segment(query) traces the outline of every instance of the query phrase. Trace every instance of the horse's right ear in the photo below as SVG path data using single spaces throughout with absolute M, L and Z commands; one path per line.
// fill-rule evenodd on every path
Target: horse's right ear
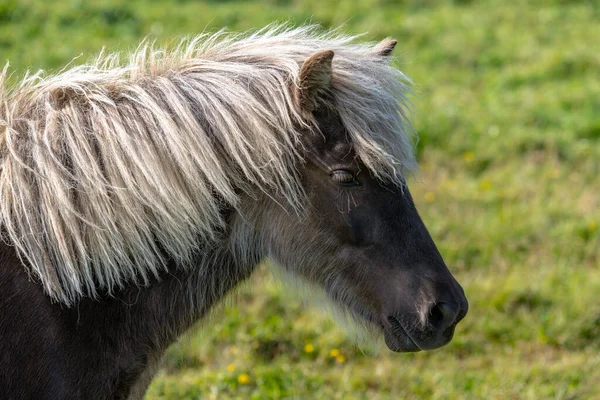
M 294 99 L 298 108 L 301 113 L 311 113 L 316 110 L 320 102 L 329 94 L 331 87 L 331 72 L 332 60 L 335 53 L 331 50 L 322 50 L 315 53 L 304 61 L 300 69 L 298 81 L 294 89 Z

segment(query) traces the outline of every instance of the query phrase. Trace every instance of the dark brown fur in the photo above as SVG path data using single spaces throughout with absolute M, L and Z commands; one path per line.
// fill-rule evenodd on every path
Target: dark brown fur
M 74 307 L 69 308 L 57 303 L 52 303 L 39 284 L 31 280 L 12 248 L 0 242 L 0 392 L 5 400 L 29 399 L 128 399 L 134 389 L 143 394 L 154 371 L 143 382 L 146 369 L 153 369 L 167 347 L 195 322 L 207 313 L 214 303 L 235 285 L 249 276 L 254 266 L 236 265 L 230 257 L 220 257 L 222 264 L 210 271 L 182 270 L 173 265 L 169 273 L 165 273 L 147 287 L 132 287 L 121 291 L 113 297 L 105 297 L 99 300 L 83 299 Z M 221 267 L 229 272 L 230 277 L 222 273 Z

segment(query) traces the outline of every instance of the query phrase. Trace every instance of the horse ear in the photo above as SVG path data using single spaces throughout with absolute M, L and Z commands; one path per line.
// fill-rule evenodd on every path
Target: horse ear
M 384 40 L 379 43 L 379 44 L 375 46 L 374 50 L 377 55 L 381 57 L 386 57 L 390 56 L 394 49 L 397 43 L 397 40 L 391 39 L 384 39 Z
M 335 53 L 331 50 L 322 50 L 315 53 L 303 62 L 300 70 L 297 85 L 295 88 L 294 93 L 296 104 L 301 111 L 311 113 L 317 109 L 320 100 L 327 95 L 331 88 L 331 76 L 332 60 Z

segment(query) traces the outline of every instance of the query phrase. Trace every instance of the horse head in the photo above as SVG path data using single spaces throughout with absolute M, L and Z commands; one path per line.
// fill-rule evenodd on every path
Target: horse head
M 362 161 L 340 114 L 334 91 L 335 79 L 334 51 L 322 50 L 309 57 L 302 65 L 297 83 L 293 88 L 296 105 L 315 128 L 307 131 L 302 140 L 303 162 L 300 173 L 307 204 L 302 216 L 278 206 L 266 206 L 260 225 L 270 257 L 291 274 L 320 287 L 336 306 L 340 306 L 361 323 L 384 335 L 386 345 L 392 350 L 400 352 L 427 350 L 443 346 L 452 339 L 456 325 L 467 313 L 468 303 L 463 290 L 448 269 L 419 215 L 403 178 L 397 182 L 381 179 Z M 396 41 L 385 41 L 374 52 L 373 57 L 386 57 L 391 51 Z

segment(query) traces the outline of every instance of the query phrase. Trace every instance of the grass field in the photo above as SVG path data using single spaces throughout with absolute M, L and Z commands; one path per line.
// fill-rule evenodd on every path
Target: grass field
M 296 24 L 311 21 L 329 27 L 344 24 L 344 32 L 368 32 L 364 39 L 375 40 L 388 36 L 398 39 L 397 65 L 416 81 L 414 125 L 420 136 L 418 151 L 421 167 L 420 180 L 410 184 L 417 205 L 448 265 L 464 287 L 471 304 L 469 315 L 458 327 L 453 343 L 437 351 L 413 354 L 362 354 L 328 318 L 281 291 L 264 269 L 203 327 L 170 349 L 165 364 L 148 392 L 147 399 L 394 399 L 398 398 L 533 399 L 600 399 L 600 5 L 599 1 L 498 1 L 366 0 L 330 2 L 320 0 L 224 1 L 164 1 L 0 0 L 0 61 L 9 60 L 17 74 L 41 68 L 55 70 L 70 62 L 81 63 L 104 46 L 111 50 L 132 48 L 144 35 L 154 37 L 163 44 L 176 37 L 224 27 L 236 30 L 259 27 L 276 20 L 289 20 Z

